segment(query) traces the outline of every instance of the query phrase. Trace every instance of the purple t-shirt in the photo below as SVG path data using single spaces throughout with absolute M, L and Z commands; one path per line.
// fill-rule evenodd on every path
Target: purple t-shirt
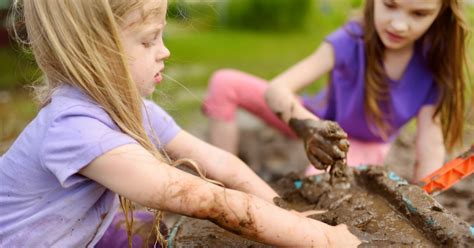
M 118 198 L 116 194 L 95 182 L 77 173 L 100 155 L 122 145 L 137 143 L 134 139 L 121 132 L 108 115 L 102 108 L 79 90 L 70 86 L 62 86 L 54 92 L 51 103 L 44 107 L 32 122 L 27 126 L 7 152 L 0 159 L 0 247 L 93 247 L 101 237 L 111 222 L 118 207 Z M 161 144 L 165 145 L 174 138 L 181 129 L 169 115 L 153 102 L 144 99 L 150 122 L 144 121 L 148 131 L 153 128 Z
M 333 46 L 335 57 L 335 64 L 331 74 L 331 81 L 328 88 L 324 89 L 321 93 L 315 96 L 303 96 L 304 106 L 320 118 L 335 121 L 346 131 L 351 138 L 372 142 L 384 142 L 383 138 L 370 130 L 375 129 L 375 125 L 370 125 L 367 121 L 364 110 L 365 66 L 365 49 L 363 41 L 363 28 L 356 22 L 350 22 L 326 37 L 326 41 Z M 422 106 L 436 103 L 438 91 L 420 45 L 416 43 L 414 53 L 401 79 L 397 81 L 388 79 L 390 90 L 390 100 L 389 105 L 382 106 L 383 110 L 388 110 L 388 121 L 393 129 L 389 134 L 389 142 L 398 134 L 400 128 L 416 115 Z

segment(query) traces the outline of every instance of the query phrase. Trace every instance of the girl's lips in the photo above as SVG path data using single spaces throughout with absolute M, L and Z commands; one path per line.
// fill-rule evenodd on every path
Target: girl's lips
M 154 78 L 156 84 L 159 84 L 162 80 L 163 79 L 161 73 L 157 73 Z
M 403 40 L 404 39 L 403 37 L 392 33 L 388 31 L 386 31 L 388 37 L 390 41 L 397 43 Z

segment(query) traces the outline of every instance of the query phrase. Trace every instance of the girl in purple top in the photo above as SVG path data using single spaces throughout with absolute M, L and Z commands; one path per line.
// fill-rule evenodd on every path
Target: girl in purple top
M 324 169 L 337 161 L 347 161 L 348 165 L 369 164 L 382 164 L 391 142 L 397 135 L 401 127 L 414 117 L 417 117 L 416 151 L 417 156 L 415 170 L 412 180 L 417 181 L 442 165 L 445 155 L 445 146 L 452 148 L 461 138 L 463 126 L 465 79 L 464 80 L 466 25 L 463 19 L 460 0 L 430 0 L 416 1 L 394 0 L 366 0 L 363 20 L 350 22 L 328 36 L 318 49 L 311 55 L 272 80 L 269 85 L 262 79 L 234 70 L 221 70 L 215 73 L 210 81 L 209 92 L 203 107 L 205 113 L 211 118 L 210 137 L 212 143 L 236 154 L 238 138 L 237 125 L 234 120 L 235 110 L 241 107 L 262 118 L 265 122 L 290 136 L 303 138 L 309 160 L 317 169 Z M 295 97 L 294 93 L 313 82 L 330 71 L 330 85 L 317 96 Z M 316 173 L 311 165 L 306 174 Z
M 35 58 L 45 77 L 44 83 L 37 91 L 43 107 L 35 119 L 29 124 L 10 148 L 0 159 L 0 247 L 120 247 L 124 245 L 140 247 L 146 242 L 151 245 L 163 239 L 159 230 L 161 210 L 209 220 L 228 230 L 248 238 L 278 246 L 355 246 L 360 243 L 343 225 L 330 226 L 275 206 L 272 199 L 278 195 L 236 157 L 196 138 L 178 127 L 171 117 L 154 103 L 142 98 L 150 95 L 161 80 L 165 61 L 170 55 L 162 40 L 167 0 L 27 0 L 15 1 L 20 20 L 26 24 L 26 43 L 31 45 Z M 197 177 L 170 166 L 179 163 L 201 166 L 213 180 Z M 154 218 L 143 217 L 141 212 L 133 222 L 133 202 L 157 211 Z M 119 204 L 125 212 L 114 221 Z M 143 228 L 148 228 L 155 238 L 147 239 L 148 232 L 143 233 Z M 126 232 L 116 231 L 125 225 Z

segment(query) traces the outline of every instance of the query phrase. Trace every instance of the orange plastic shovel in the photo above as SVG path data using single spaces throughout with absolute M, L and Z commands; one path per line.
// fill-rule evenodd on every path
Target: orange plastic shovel
M 474 172 L 474 145 L 472 145 L 470 149 L 454 160 L 450 161 L 434 172 L 428 176 L 421 180 L 423 189 L 428 193 L 431 194 L 448 189 L 459 181 L 468 176 Z

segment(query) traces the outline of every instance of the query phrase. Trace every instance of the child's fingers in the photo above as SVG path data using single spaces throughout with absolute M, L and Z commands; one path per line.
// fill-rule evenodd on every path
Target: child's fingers
M 347 139 L 347 133 L 343 131 L 343 130 L 337 123 L 330 121 L 325 122 L 327 123 L 326 127 L 322 130 L 321 135 L 323 135 L 325 138 L 333 140 L 336 139 Z
M 306 217 L 314 215 L 326 213 L 328 211 L 326 210 L 312 210 L 302 211 L 290 210 L 291 212 L 303 217 Z
M 318 159 L 314 157 L 311 153 L 307 152 L 307 155 L 308 159 L 313 166 L 317 169 L 322 170 L 326 170 L 329 165 L 327 164 L 322 164 Z
M 324 164 L 333 164 L 334 162 L 334 161 L 330 155 L 329 155 L 318 147 L 314 146 L 310 146 L 312 147 L 309 147 L 309 153 L 310 151 L 312 155 Z
M 347 154 L 350 145 L 348 140 L 346 139 L 341 139 L 338 144 L 338 148 L 343 152 L 346 152 Z
M 318 148 L 335 160 L 345 158 L 345 152 L 341 151 L 338 146 L 339 146 L 339 142 L 336 143 L 323 137 L 318 135 L 315 135 L 309 139 L 307 143 L 308 147 L 316 147 Z
M 309 210 L 301 212 L 300 212 L 302 215 L 306 217 L 319 214 L 323 214 L 327 212 L 327 210 Z

